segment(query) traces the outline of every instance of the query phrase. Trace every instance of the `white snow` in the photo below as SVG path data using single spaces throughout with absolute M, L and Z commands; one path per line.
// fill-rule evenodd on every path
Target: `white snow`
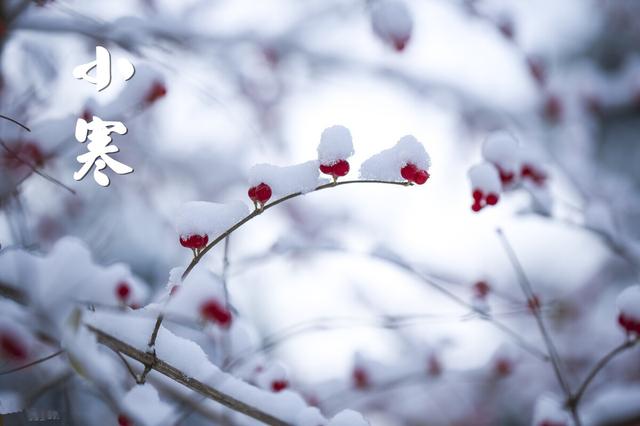
M 203 268 L 195 268 L 187 277 L 176 292 L 168 300 L 165 309 L 166 312 L 189 318 L 196 320 L 200 318 L 200 308 L 202 304 L 208 300 L 213 299 L 219 301 L 224 307 L 225 303 L 223 284 L 218 278 Z
M 340 412 L 332 418 L 328 425 L 329 426 L 370 426 L 369 422 L 359 413 L 355 411 L 351 410 L 345 410 Z
M 520 155 L 518 143 L 514 136 L 504 130 L 491 133 L 486 139 L 482 148 L 482 154 L 484 159 L 498 166 L 504 171 L 516 173 L 519 169 Z
M 603 390 L 599 391 L 595 398 L 584 405 L 583 412 L 584 424 L 589 426 L 593 425 L 612 424 L 628 424 L 624 421 L 640 416 L 640 385 L 628 383 L 623 385 L 613 385 Z
M 174 224 L 176 230 L 180 236 L 199 235 L 208 235 L 213 237 L 218 236 L 249 213 L 247 206 L 243 203 L 238 201 L 223 204 L 203 201 L 194 201 L 185 203 L 181 206 L 175 218 Z
M 282 167 L 269 164 L 258 164 L 252 167 L 249 172 L 249 183 L 251 187 L 264 183 L 270 186 L 273 196 L 283 196 L 299 192 L 304 193 L 314 190 L 319 184 L 319 165 L 318 161 L 315 160 L 295 165 Z
M 473 166 L 469 169 L 468 174 L 471 184 L 473 190 L 479 189 L 486 194 L 491 193 L 499 194 L 502 188 L 499 173 L 495 166 L 486 162 L 484 162 Z
M 134 386 L 124 397 L 122 401 L 122 406 L 127 416 L 135 419 L 136 424 L 141 423 L 147 426 L 151 426 L 168 425 L 173 418 L 174 414 L 173 409 L 167 404 L 161 401 L 157 390 L 151 384 L 147 383 L 146 384 Z
M 354 154 L 351 133 L 346 127 L 339 125 L 338 125 L 327 128 L 322 132 L 320 144 L 317 149 L 319 163 L 325 165 L 331 165 L 335 163 L 339 160 L 345 160 Z
M 532 426 L 540 426 L 545 422 L 570 426 L 570 416 L 566 411 L 562 409 L 562 404 L 550 395 L 542 395 L 537 400 L 534 408 L 533 421 Z
M 640 285 L 633 285 L 628 287 L 619 294 L 617 298 L 617 305 L 621 313 L 637 321 L 640 321 Z
M 363 179 L 372 180 L 401 181 L 405 180 L 401 175 L 401 168 L 411 162 L 420 169 L 428 171 L 431 164 L 430 158 L 423 145 L 413 136 L 408 135 L 401 138 L 394 147 L 385 150 L 367 159 L 361 166 L 360 171 L 360 175 Z
M 406 42 L 410 38 L 413 27 L 413 19 L 405 3 L 397 0 L 378 0 L 373 2 L 371 9 L 371 21 L 373 30 L 376 35 L 385 42 L 393 44 L 398 40 Z

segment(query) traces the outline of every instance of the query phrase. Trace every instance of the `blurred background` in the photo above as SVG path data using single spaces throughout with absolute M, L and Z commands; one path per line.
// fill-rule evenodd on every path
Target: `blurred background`
M 546 348 L 519 286 L 517 270 L 496 230 L 503 230 L 534 290 L 573 387 L 597 359 L 625 338 L 617 323 L 616 294 L 637 281 L 640 268 L 640 144 L 640 3 L 634 0 L 540 0 L 533 2 L 498 0 L 405 0 L 412 22 L 409 41 L 401 50 L 371 28 L 376 0 L 213 0 L 3 1 L 0 19 L 1 72 L 0 113 L 29 126 L 29 133 L 9 121 L 0 122 L 0 137 L 7 148 L 0 153 L 0 255 L 16 249 L 45 254 L 63 236 L 75 236 L 88 245 L 96 264 L 126 263 L 150 290 L 150 301 L 165 288 L 171 268 L 188 264 L 192 253 L 180 246 L 172 221 L 184 201 L 246 201 L 248 169 L 257 162 L 286 165 L 314 159 L 322 130 L 338 123 L 351 129 L 355 151 L 351 164 L 354 179 L 360 163 L 410 133 L 424 144 L 432 159 L 431 178 L 424 186 L 349 185 L 306 195 L 269 210 L 233 234 L 228 243 L 228 286 L 231 302 L 257 342 L 268 343 L 262 354 L 287 366 L 290 384 L 329 414 L 348 407 L 362 412 L 373 425 L 530 425 L 536 399 L 547 391 L 563 397 L 551 367 L 522 348 L 521 339 L 544 352 Z M 481 160 L 481 144 L 493 130 L 507 130 L 545 166 L 547 203 L 541 209 L 534 193 L 521 187 L 505 192 L 497 206 L 474 213 L 467 170 Z M 77 183 L 72 176 L 80 167 L 75 157 L 87 151 L 74 137 L 76 119 L 93 115 L 125 123 L 127 135 L 112 135 L 121 152 L 113 156 L 136 170 L 127 176 L 110 173 L 111 186 L 99 187 L 90 175 Z M 134 64 L 137 74 L 126 82 L 114 71 L 111 85 L 103 91 L 71 75 L 74 67 L 94 60 L 96 44 L 108 48 L 113 61 L 124 57 Z M 639 386 L 638 350 L 623 354 L 604 371 L 584 398 L 597 398 L 598 389 Z M 480 301 L 490 308 L 491 317 L 509 326 L 515 338 L 431 286 L 434 281 L 473 307 Z M 201 266 L 222 273 L 223 246 L 213 249 Z M 194 413 L 182 424 L 207 424 L 207 418 Z M 490 286 L 488 296 L 478 295 L 478 281 Z M 36 169 L 15 158 L 16 151 Z M 1 387 L 12 388 L 8 377 Z

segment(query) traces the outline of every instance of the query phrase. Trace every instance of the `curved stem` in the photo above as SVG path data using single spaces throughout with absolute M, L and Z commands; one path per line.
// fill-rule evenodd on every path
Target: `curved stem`
M 268 204 L 264 205 L 261 209 L 257 209 L 233 225 L 217 237 L 197 254 L 190 263 L 182 275 L 182 281 L 186 278 L 193 269 L 208 252 L 219 243 L 224 240 L 240 227 L 259 215 L 264 211 L 284 202 L 305 194 L 301 192 L 297 192 L 282 197 Z M 334 182 L 320 185 L 310 192 L 314 192 L 325 189 L 348 184 L 361 183 L 371 183 L 386 184 L 404 186 L 411 186 L 410 182 L 402 182 L 375 180 L 344 180 L 346 181 Z M 157 318 L 151 337 L 148 344 L 150 350 L 154 347 L 158 332 L 163 320 L 163 316 L 161 313 Z
M 569 400 L 568 405 L 571 407 L 577 407 L 589 385 L 599 372 L 615 357 L 626 350 L 631 348 L 640 342 L 640 338 L 637 337 L 634 339 L 627 340 L 623 343 L 610 351 L 598 361 L 587 375 L 584 380 L 575 393 Z

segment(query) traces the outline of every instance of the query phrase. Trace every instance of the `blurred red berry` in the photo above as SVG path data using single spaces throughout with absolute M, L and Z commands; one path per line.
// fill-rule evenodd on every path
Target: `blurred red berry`
M 122 414 L 120 414 L 117 419 L 118 421 L 118 426 L 133 426 L 134 424 L 128 417 Z
M 497 204 L 499 200 L 499 195 L 498 195 L 494 193 L 489 193 L 486 197 L 486 202 L 488 205 L 492 205 L 492 206 Z
M 635 320 L 621 313 L 618 318 L 618 322 L 625 330 L 629 334 L 634 333 L 640 336 L 640 320 Z
M 534 312 L 540 309 L 541 304 L 540 300 L 537 295 L 533 295 L 528 299 L 527 304 L 528 309 L 532 312 Z
M 482 191 L 478 189 L 475 189 L 473 192 L 473 197 L 474 201 L 478 202 L 481 201 L 484 197 L 484 195 Z
M 476 296 L 483 298 L 487 296 L 490 291 L 490 286 L 484 281 L 479 281 L 474 284 L 473 289 L 474 292 Z
M 12 334 L 7 332 L 3 332 L 0 336 L 0 350 L 3 357 L 19 361 L 23 361 L 27 358 L 28 352 L 26 347 L 24 343 L 16 336 Z
M 563 115 L 564 109 L 562 101 L 559 96 L 553 94 L 549 94 L 545 100 L 543 110 L 544 117 L 549 121 L 553 123 L 557 123 L 561 120 Z
M 365 389 L 369 387 L 370 383 L 368 375 L 365 369 L 360 367 L 355 367 L 352 374 L 353 383 L 357 389 Z
M 194 234 L 186 237 L 180 237 L 180 242 L 182 246 L 191 249 L 202 249 L 207 245 L 208 241 L 208 235 L 200 235 Z
M 144 100 L 146 104 L 151 104 L 163 97 L 167 94 L 167 89 L 165 85 L 161 82 L 155 80 L 151 86 L 145 96 Z
M 498 375 L 502 376 L 506 376 L 512 373 L 513 367 L 511 361 L 507 359 L 503 358 L 500 358 L 495 361 L 495 370 Z
M 437 356 L 433 355 L 431 355 L 428 360 L 427 370 L 430 376 L 438 376 L 442 373 L 443 367 L 442 369 L 442 365 Z
M 547 73 L 546 65 L 542 59 L 538 57 L 531 56 L 527 58 L 527 64 L 530 74 L 539 85 L 542 86 L 546 83 Z
M 288 381 L 284 380 L 274 380 L 271 384 L 271 388 L 273 392 L 280 392 L 288 387 L 289 385 Z
M 116 295 L 119 301 L 123 302 L 123 303 L 127 301 L 130 296 L 131 292 L 131 289 L 128 283 L 123 281 L 123 282 L 118 283 L 116 287 Z
M 200 309 L 200 313 L 203 318 L 210 321 L 218 323 L 221 327 L 228 327 L 231 323 L 232 317 L 230 311 L 215 299 L 210 299 L 202 304 Z

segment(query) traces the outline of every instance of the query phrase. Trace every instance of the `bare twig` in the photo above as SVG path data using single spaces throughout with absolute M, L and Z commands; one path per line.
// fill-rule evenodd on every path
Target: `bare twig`
M 0 376 L 10 374 L 30 367 L 39 364 L 56 357 L 65 352 L 63 351 L 65 350 L 58 350 L 52 354 L 29 363 L 0 373 Z
M 550 356 L 554 373 L 566 397 L 571 398 L 572 392 L 561 366 L 561 360 L 551 337 L 544 322 L 538 305 L 534 301 L 536 296 L 534 292 L 522 265 L 519 260 L 513 248 L 504 234 L 499 227 L 496 232 L 516 272 L 520 286 L 527 300 L 533 302 L 530 304 L 531 309 Z M 576 410 L 572 408 L 571 412 L 576 426 L 580 426 L 581 422 Z

